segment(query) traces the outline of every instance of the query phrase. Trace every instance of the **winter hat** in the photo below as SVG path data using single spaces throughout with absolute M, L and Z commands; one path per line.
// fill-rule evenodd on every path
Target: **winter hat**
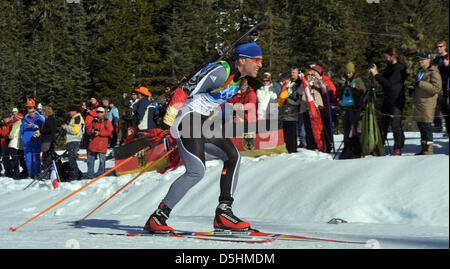
M 131 130 L 134 134 L 135 132 L 135 128 L 132 126 L 130 126 L 127 128 L 127 130 Z
M 19 112 L 17 108 L 13 108 L 12 110 L 13 114 L 15 112 Z
M 24 115 L 20 113 L 16 113 L 16 116 L 15 114 L 14 119 L 18 120 L 22 120 L 24 116 L 22 116 Z
M 96 111 L 97 112 L 105 112 L 105 109 L 102 107 L 98 107 Z
M 151 97 L 151 94 L 148 88 L 143 86 L 139 87 L 141 88 L 136 89 L 137 92 L 147 96 L 150 97 Z
M 429 52 L 425 51 L 423 52 L 422 52 L 416 57 L 420 60 L 421 59 L 432 59 L 432 56 Z
M 313 70 L 319 73 L 320 76 L 322 76 L 323 72 L 323 70 L 319 65 L 313 64 L 309 66 L 309 69 Z
M 27 101 L 25 106 L 28 107 L 35 107 L 36 105 L 35 106 L 35 102 L 32 98 L 28 99 L 27 97 Z
M 260 47 L 255 43 L 254 42 L 252 43 L 247 43 L 240 45 L 236 47 L 234 55 L 236 59 L 254 58 L 258 56 L 262 56 L 262 51 Z
M 41 103 L 40 102 L 37 106 L 37 109 L 42 109 L 43 107 Z
M 350 72 L 355 73 L 355 67 L 354 63 L 350 62 L 348 62 L 345 66 L 345 72 Z

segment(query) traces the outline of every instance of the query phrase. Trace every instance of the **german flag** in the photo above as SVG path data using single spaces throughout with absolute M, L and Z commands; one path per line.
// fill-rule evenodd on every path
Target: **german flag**
M 288 97 L 287 87 L 287 83 L 284 83 L 282 86 L 278 100 L 278 107 L 280 107 L 284 105 L 287 97 Z

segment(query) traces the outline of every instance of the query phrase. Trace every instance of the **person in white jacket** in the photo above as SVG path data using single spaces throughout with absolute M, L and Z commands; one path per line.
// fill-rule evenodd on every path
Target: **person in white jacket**
M 14 115 L 13 122 L 11 130 L 9 134 L 9 142 L 8 146 L 10 151 L 11 158 L 12 178 L 17 180 L 22 178 L 26 178 L 28 174 L 24 158 L 23 143 L 20 136 L 20 128 L 22 124 L 23 114 L 16 112 Z M 19 167 L 19 163 L 22 168 L 22 172 L 20 172 Z
M 278 96 L 272 82 L 270 73 L 264 73 L 262 82 L 263 86 L 259 88 L 256 92 L 258 101 L 257 110 L 258 120 L 263 120 L 274 119 L 278 118 L 278 108 L 277 104 L 278 100 Z

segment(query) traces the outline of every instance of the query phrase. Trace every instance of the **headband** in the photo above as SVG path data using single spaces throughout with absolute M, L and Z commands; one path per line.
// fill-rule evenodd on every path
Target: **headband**
M 260 47 L 255 43 L 245 43 L 247 44 L 243 44 L 236 47 L 234 55 L 236 59 L 250 58 L 254 58 L 258 56 L 262 56 L 262 52 Z

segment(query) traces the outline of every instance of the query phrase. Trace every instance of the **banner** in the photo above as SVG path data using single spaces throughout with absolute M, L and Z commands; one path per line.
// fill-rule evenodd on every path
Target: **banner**
M 324 152 L 326 151 L 326 145 L 324 141 L 323 130 L 323 126 L 320 111 L 315 102 L 313 95 L 303 74 L 299 74 L 302 80 L 302 84 L 305 92 L 306 98 L 307 107 L 310 115 L 310 120 L 313 136 L 319 151 Z

